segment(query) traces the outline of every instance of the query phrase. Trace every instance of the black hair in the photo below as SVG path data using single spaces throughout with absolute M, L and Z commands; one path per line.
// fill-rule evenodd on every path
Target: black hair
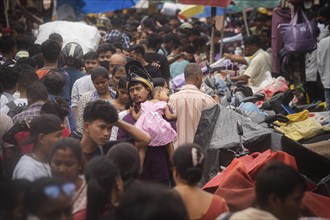
M 254 45 L 258 47 L 260 47 L 261 42 L 260 41 L 260 37 L 257 35 L 250 35 L 252 36 L 248 36 L 243 39 L 245 45 Z
M 135 45 L 131 47 L 127 50 L 129 52 L 134 51 L 134 52 L 139 54 L 142 55 L 143 58 L 145 55 L 145 50 L 143 46 L 141 45 Z
M 166 82 L 164 78 L 160 77 L 157 77 L 152 79 L 153 81 L 154 87 L 164 87 Z
M 143 26 L 152 30 L 155 30 L 156 24 L 154 19 L 152 18 L 148 18 L 146 19 L 142 22 Z
M 16 47 L 16 41 L 14 37 L 10 36 L 2 36 L 0 39 L 0 50 L 3 54 L 8 53 L 14 48 Z
M 111 21 L 110 22 L 113 28 L 119 28 L 123 27 L 124 23 L 122 19 L 120 18 L 114 17 L 116 18 L 111 19 Z
M 49 35 L 49 39 L 53 40 L 57 42 L 61 45 L 63 43 L 63 39 L 61 35 L 57 33 L 52 33 Z
M 128 81 L 127 76 L 122 76 L 119 80 L 118 85 L 118 89 L 126 89 L 127 87 L 127 79 Z
M 21 88 L 25 89 L 34 82 L 39 81 L 38 75 L 36 73 L 34 69 L 31 69 L 33 70 L 27 68 L 27 69 L 21 71 L 18 77 L 18 84 Z
M 26 193 L 25 201 L 25 205 L 29 212 L 35 215 L 39 212 L 38 211 L 42 206 L 49 198 L 45 193 L 44 191 L 46 187 L 51 186 L 56 186 L 60 188 L 66 183 L 63 179 L 55 177 L 43 177 L 34 181 L 29 188 Z
M 118 166 L 121 177 L 124 182 L 127 183 L 133 180 L 138 178 L 140 174 L 140 165 L 141 165 L 138 151 L 136 147 L 130 143 L 126 142 L 116 144 L 107 152 L 107 157 L 111 160 Z
M 127 89 L 127 83 L 128 81 L 127 76 L 122 76 L 119 80 L 118 82 L 117 89 Z M 119 96 L 119 92 L 117 92 L 115 96 L 115 98 L 116 100 Z
M 197 184 L 201 179 L 203 174 L 205 159 L 205 155 L 202 148 L 199 145 L 191 143 L 189 144 L 184 144 L 178 147 L 174 152 L 172 156 L 172 163 L 177 173 L 180 177 L 181 178 L 187 182 L 187 184 L 193 186 Z
M 113 54 L 117 51 L 116 50 L 110 43 L 102 43 L 104 44 L 99 45 L 96 52 L 99 54 L 102 52 L 111 51 L 112 55 Z
M 259 206 L 263 208 L 267 207 L 268 199 L 269 195 L 274 194 L 280 198 L 284 201 L 287 196 L 294 192 L 294 191 L 298 186 L 302 191 L 306 191 L 306 183 L 303 177 L 299 173 L 298 171 L 291 167 L 278 161 L 275 161 L 270 163 L 263 168 L 258 175 L 256 179 L 256 201 Z
M 20 50 L 28 50 L 29 47 L 33 45 L 33 42 L 34 40 L 32 36 L 25 35 L 21 35 L 17 37 L 17 48 L 18 52 Z
M 78 161 L 79 162 L 83 161 L 82 160 L 82 150 L 80 142 L 77 139 L 69 137 L 65 137 L 65 138 L 60 139 L 55 145 L 50 157 L 51 159 L 57 151 L 60 150 L 70 149 Z
M 97 53 L 94 51 L 90 51 L 85 54 L 84 53 L 84 58 L 85 62 L 87 60 L 97 60 L 98 58 L 98 53 Z
M 37 68 L 40 69 L 44 67 L 44 62 L 43 57 L 41 53 L 39 53 L 34 55 L 33 54 L 32 58 L 36 63 L 37 64 Z
M 37 66 L 37 64 L 35 60 L 31 57 L 23 57 L 21 58 L 16 62 L 15 67 L 19 66 L 17 65 L 25 64 L 31 66 L 34 70 Z
M 271 30 L 267 28 L 265 28 L 260 31 L 266 33 L 267 36 L 270 40 L 271 38 Z
M 148 48 L 156 49 L 160 49 L 159 48 L 162 42 L 162 38 L 157 34 L 152 34 L 148 36 L 147 41 L 148 39 L 148 45 L 147 43 Z
M 68 115 L 70 111 L 70 107 L 66 100 L 60 96 L 56 96 L 56 97 L 52 99 L 48 99 L 43 105 L 40 112 L 42 114 L 46 113 L 49 114 L 53 114 L 57 116 L 63 121 L 64 121 L 65 117 L 68 116 Z
M 14 67 L 5 66 L 0 68 L 0 82 L 2 83 L 4 91 L 12 89 L 17 85 L 19 73 Z
M 166 43 L 179 41 L 179 38 L 177 34 L 176 33 L 172 33 L 173 32 L 163 35 L 162 39 L 163 43 Z
M 2 200 L 1 203 L 0 213 L 3 214 L 0 216 L 5 218 L 3 219 L 12 219 L 15 209 L 17 206 L 20 199 L 22 198 L 24 203 L 24 200 L 25 194 L 28 188 L 30 187 L 31 183 L 29 180 L 25 179 L 16 179 L 7 182 L 0 186 Z M 27 215 L 26 210 L 23 214 L 23 215 Z M 28 216 L 22 216 L 23 218 L 21 219 L 24 219 Z M 21 197 L 22 195 L 23 193 L 23 197 Z
M 90 102 L 87 104 L 84 110 L 83 117 L 84 122 L 92 122 L 98 119 L 103 120 L 108 123 L 115 123 L 118 119 L 118 114 L 116 108 L 107 102 L 106 102 L 102 100 L 95 100 L 97 101 Z
M 28 48 L 28 50 L 29 56 L 32 57 L 37 54 L 41 53 L 41 45 L 39 44 L 34 44 L 32 45 Z
M 100 67 L 96 67 L 92 69 L 90 73 L 92 81 L 94 81 L 97 77 L 101 76 L 102 78 L 109 79 L 109 75 L 107 69 L 104 68 L 104 67 L 98 66 Z
M 61 95 L 63 91 L 65 84 L 65 78 L 64 78 L 62 70 L 58 69 L 51 69 L 48 73 L 43 76 L 40 81 L 46 86 L 49 94 L 56 95 Z
M 42 83 L 38 81 L 37 81 L 35 82 L 34 82 L 30 85 L 29 85 L 26 90 L 26 94 L 27 98 L 32 102 L 30 104 L 34 103 L 37 101 L 46 101 L 48 98 L 48 92 L 46 86 Z
M 142 184 L 136 184 L 132 186 L 124 193 L 114 214 L 114 220 L 127 219 L 151 220 L 155 219 L 162 220 L 185 220 L 189 219 L 189 217 L 185 207 L 179 195 L 169 191 L 165 186 L 157 184 L 151 183 L 144 183 Z
M 91 219 L 96 220 L 100 219 L 101 215 L 109 201 L 110 196 L 113 189 L 115 187 L 116 181 L 120 176 L 119 171 L 116 165 L 110 160 L 104 156 L 100 156 L 94 158 L 87 163 L 85 169 L 84 173 L 87 184 L 87 212 L 86 219 Z
M 45 60 L 51 62 L 56 62 L 58 59 L 61 51 L 61 47 L 59 43 L 58 42 L 54 40 L 49 39 L 42 43 L 41 48 L 42 55 Z
M 118 42 L 112 42 L 113 43 L 110 42 L 108 43 L 111 43 L 112 46 L 117 49 L 123 50 L 124 48 L 123 44 L 120 42 L 122 41 Z M 111 41 L 112 37 L 110 40 Z

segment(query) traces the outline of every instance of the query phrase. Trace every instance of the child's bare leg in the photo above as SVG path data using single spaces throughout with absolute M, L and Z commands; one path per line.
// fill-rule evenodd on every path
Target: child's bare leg
M 172 155 L 174 151 L 174 149 L 173 142 L 170 142 L 170 143 L 166 145 L 166 150 L 168 154 L 168 155 L 170 159 Z
M 141 164 L 141 171 L 143 168 L 143 166 L 146 152 L 147 148 L 148 147 L 144 147 L 139 149 L 139 153 Z

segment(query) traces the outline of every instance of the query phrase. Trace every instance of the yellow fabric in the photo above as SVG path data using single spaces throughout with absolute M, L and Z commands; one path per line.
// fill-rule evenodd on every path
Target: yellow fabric
M 304 110 L 304 111 L 297 113 L 287 115 L 288 120 L 289 118 L 289 123 L 293 122 L 303 121 L 304 120 L 308 118 L 309 116 L 309 112 L 308 110 Z M 281 126 L 284 126 L 288 124 L 288 123 L 282 123 L 278 121 L 276 121 L 276 125 L 277 124 Z
M 309 111 L 307 110 L 303 110 L 305 111 L 297 112 L 299 113 L 290 114 L 286 117 L 291 121 L 289 122 L 292 122 L 302 121 L 308 118 L 309 116 Z
M 286 136 L 293 140 L 298 141 L 304 138 L 310 138 L 315 136 L 323 132 L 323 128 L 321 124 L 314 119 L 312 118 L 307 118 L 306 120 L 300 121 L 290 123 L 290 124 L 279 127 L 275 127 L 275 131 L 276 130 L 282 133 Z
M 184 18 L 190 18 L 196 15 L 200 14 L 204 12 L 204 6 L 202 5 L 190 5 L 186 6 L 180 11 L 179 16 L 183 17 Z

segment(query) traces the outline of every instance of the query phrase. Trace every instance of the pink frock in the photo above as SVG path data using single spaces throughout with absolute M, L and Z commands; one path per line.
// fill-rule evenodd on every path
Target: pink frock
M 136 127 L 142 130 L 150 135 L 151 139 L 149 146 L 163 146 L 173 141 L 177 135 L 175 130 L 171 127 L 170 123 L 163 118 L 164 112 L 165 107 L 168 106 L 166 102 L 161 101 L 154 103 L 150 101 L 145 101 L 147 102 L 141 103 L 141 115 L 135 124 Z

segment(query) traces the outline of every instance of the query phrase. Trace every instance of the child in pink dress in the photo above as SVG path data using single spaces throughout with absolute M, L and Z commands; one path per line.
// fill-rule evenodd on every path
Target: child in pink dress
M 148 145 L 154 147 L 167 145 L 166 146 L 167 151 L 170 157 L 174 149 L 173 148 L 172 143 L 176 137 L 177 133 L 172 127 L 170 123 L 163 118 L 163 114 L 167 120 L 171 120 L 176 119 L 176 115 L 171 113 L 167 103 L 169 99 L 168 94 L 168 89 L 161 87 L 155 87 L 152 94 L 154 99 L 141 103 L 140 111 L 136 113 L 131 107 L 130 112 L 132 116 L 136 121 L 135 126 L 149 134 L 151 138 L 150 144 Z M 140 149 L 140 153 L 141 161 L 143 162 L 146 149 Z

